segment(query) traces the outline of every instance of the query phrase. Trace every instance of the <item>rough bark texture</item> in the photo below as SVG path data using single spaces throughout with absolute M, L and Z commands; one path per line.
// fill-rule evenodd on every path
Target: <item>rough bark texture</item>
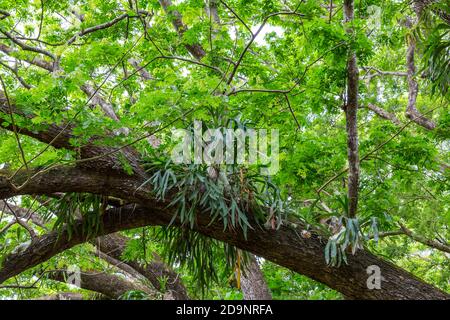
M 347 141 L 348 165 L 349 165 L 348 176 L 348 216 L 353 217 L 357 214 L 359 181 L 359 165 L 358 142 L 357 120 L 358 100 L 359 71 L 357 65 L 356 53 L 350 51 L 347 63 L 347 99 L 345 107 L 346 119 Z M 352 23 L 354 14 L 353 0 L 344 0 L 344 15 L 346 23 Z M 348 28 L 348 33 L 353 33 L 353 28 Z
M 94 87 L 86 83 L 80 86 L 81 89 L 91 100 L 94 104 L 98 104 L 102 109 L 106 116 L 116 121 L 120 121 L 114 110 L 112 104 L 108 103 L 102 98 L 100 96 Z
M 99 250 L 97 250 L 96 255 L 97 256 L 107 262 L 112 266 L 123 271 L 127 274 L 135 278 L 136 279 L 143 280 L 146 278 L 130 266 L 124 262 L 115 259 Z
M 242 274 L 241 281 L 241 287 L 245 300 L 271 300 L 272 296 L 269 288 L 268 287 L 256 258 L 254 255 L 250 255 L 248 263 Z
M 27 210 L 7 202 L 3 200 L 0 200 L 0 212 L 15 216 L 15 217 L 30 220 L 36 225 L 44 229 L 46 229 L 45 225 L 41 218 L 33 213 L 32 210 Z
M 133 260 L 126 261 L 126 264 L 130 266 L 148 279 L 157 290 L 161 291 L 160 279 L 167 278 L 166 288 L 168 291 L 168 298 L 176 300 L 185 300 L 189 299 L 186 289 L 182 283 L 179 275 L 167 266 L 155 252 L 153 255 L 154 259 L 145 265 Z M 96 244 L 101 251 L 118 260 L 123 260 L 122 256 L 128 240 L 127 238 L 118 234 L 111 234 L 98 238 Z
M 140 76 L 144 81 L 152 80 L 153 79 L 149 72 L 144 68 L 141 65 L 141 61 L 135 60 L 137 59 L 130 58 L 128 61 L 136 70 Z
M 439 2 L 439 0 L 413 0 L 412 2 L 413 8 L 419 18 L 421 16 L 424 9 L 433 4 Z M 444 21 L 448 24 L 450 24 L 450 13 L 440 9 L 432 8 L 432 11 Z
M 142 291 L 150 295 L 155 294 L 150 289 L 146 287 L 125 279 L 125 278 L 99 271 L 80 271 L 80 288 L 100 293 L 111 299 L 117 299 L 129 291 Z M 58 271 L 51 272 L 49 278 L 56 281 L 66 283 L 70 275 L 67 271 L 58 270 Z

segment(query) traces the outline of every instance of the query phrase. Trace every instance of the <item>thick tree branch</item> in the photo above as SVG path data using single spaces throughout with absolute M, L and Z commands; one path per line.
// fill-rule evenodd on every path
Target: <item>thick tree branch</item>
M 175 29 L 179 36 L 182 37 L 184 33 L 188 30 L 187 26 L 183 23 L 181 14 L 178 11 L 171 8 L 172 4 L 171 0 L 159 0 L 159 2 L 164 11 L 168 14 Z M 185 44 L 185 48 L 198 60 L 200 60 L 207 54 L 200 44 L 196 43 L 194 44 Z
M 415 76 L 416 71 L 414 57 L 415 56 L 416 42 L 413 36 L 408 36 L 408 46 L 406 55 L 408 87 L 409 87 L 408 102 L 406 113 L 407 117 L 418 124 L 429 130 L 433 130 L 436 126 L 435 123 L 424 116 L 417 110 L 416 106 L 416 102 L 419 88 Z M 408 17 L 407 26 L 411 28 L 413 23 Z
M 241 281 L 241 286 L 245 301 L 246 300 L 271 300 L 272 296 L 269 287 L 268 287 L 261 270 L 256 258 L 254 255 L 250 255 L 250 260 L 247 265 L 242 274 Z
M 208 213 L 198 213 L 197 224 L 193 229 L 205 235 L 241 248 L 321 282 L 341 292 L 349 297 L 363 299 L 447 299 L 448 295 L 421 281 L 405 271 L 362 250 L 355 255 L 348 256 L 348 264 L 337 268 L 327 267 L 323 257 L 324 244 L 320 238 L 314 235 L 307 239 L 298 236 L 298 232 L 290 227 L 282 226 L 279 231 L 256 228 L 248 231 L 247 239 L 240 231 L 233 232 L 223 229 L 223 225 L 218 221 L 212 222 Z M 41 237 L 31 245 L 19 253 L 12 254 L 4 261 L 0 270 L 0 283 L 5 280 L 27 269 L 45 261 L 51 257 L 86 240 L 86 233 L 81 222 L 76 222 L 74 236 L 69 238 L 66 231 L 54 232 Z M 169 225 L 174 213 L 164 204 L 148 200 L 144 207 L 140 206 L 129 206 L 119 209 L 109 209 L 102 217 L 102 226 L 99 236 L 122 230 L 130 229 L 150 225 Z M 366 285 L 367 275 L 366 268 L 371 265 L 376 265 L 380 267 L 384 279 L 381 290 L 369 290 Z M 63 176 L 59 176 L 59 180 L 67 180 Z M 177 220 L 174 225 L 179 225 Z
M 151 290 L 147 287 L 126 279 L 117 275 L 110 274 L 100 271 L 95 270 L 93 271 L 81 271 L 79 274 L 80 288 L 100 293 L 111 299 L 119 299 L 121 296 L 130 291 L 142 291 L 146 293 L 150 296 L 155 296 L 155 292 Z M 74 276 L 73 274 L 64 270 L 57 270 L 49 272 L 49 278 L 63 283 L 67 283 L 67 279 Z
M 395 125 L 400 126 L 401 124 L 400 120 L 395 116 L 395 114 L 389 112 L 371 103 L 369 103 L 366 107 L 384 119 L 388 120 L 394 123 Z
M 153 260 L 144 265 L 136 261 L 131 260 L 127 261 L 123 261 L 123 254 L 127 244 L 128 239 L 118 234 L 110 234 L 97 239 L 96 243 L 99 249 L 110 256 L 125 263 L 130 266 L 148 279 L 157 290 L 162 290 L 160 280 L 163 278 L 167 278 L 166 290 L 167 289 L 171 298 L 177 300 L 184 300 L 189 299 L 186 289 L 182 283 L 179 275 L 166 265 L 158 255 L 157 253 L 153 252 Z
M 36 47 L 34 47 L 30 46 L 23 42 L 15 38 L 13 35 L 6 31 L 0 29 L 1 34 L 2 33 L 14 43 L 24 50 L 39 53 L 47 56 L 54 60 L 56 60 L 56 56 L 52 53 L 46 50 Z

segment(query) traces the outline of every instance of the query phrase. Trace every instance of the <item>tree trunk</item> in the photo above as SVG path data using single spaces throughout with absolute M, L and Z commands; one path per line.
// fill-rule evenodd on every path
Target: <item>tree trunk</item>
M 358 148 L 357 113 L 358 107 L 358 96 L 359 74 L 357 64 L 357 60 L 355 52 L 351 51 L 348 58 L 347 65 L 347 91 L 345 108 L 346 118 L 347 142 L 348 164 L 348 217 L 356 217 L 358 202 L 359 178 L 360 170 Z M 354 14 L 353 0 L 344 0 L 344 17 L 346 23 L 352 23 Z M 351 33 L 354 32 L 353 28 L 348 28 L 346 32 Z
M 246 300 L 271 300 L 272 296 L 269 288 L 268 287 L 256 258 L 254 255 L 250 255 L 249 259 L 248 264 L 244 270 L 241 279 L 241 286 L 245 301 Z

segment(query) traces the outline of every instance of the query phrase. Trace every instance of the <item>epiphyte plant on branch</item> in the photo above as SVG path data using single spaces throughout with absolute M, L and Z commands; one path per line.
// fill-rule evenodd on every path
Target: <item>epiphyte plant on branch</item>
M 233 146 L 233 159 L 224 163 L 205 163 L 200 153 L 200 163 L 174 163 L 173 159 L 166 156 L 166 160 L 150 158 L 151 162 L 143 163 L 152 177 L 141 186 L 148 183 L 152 185 L 155 197 L 162 201 L 166 200 L 169 194 L 172 200 L 168 206 L 175 208 L 176 212 L 172 220 L 179 219 L 182 225 L 186 224 L 193 228 L 196 221 L 196 214 L 200 211 L 209 212 L 212 220 L 220 219 L 223 224 L 224 230 L 234 230 L 238 228 L 246 235 L 248 228 L 252 228 L 251 223 L 265 225 L 273 229 L 277 229 L 284 219 L 287 211 L 285 207 L 286 201 L 282 199 L 280 189 L 271 181 L 270 176 L 260 175 L 258 163 L 247 164 L 237 160 L 238 157 L 246 157 L 238 153 L 246 151 L 241 149 L 231 141 L 226 141 Z M 245 122 L 235 120 L 227 122 L 238 127 L 243 131 L 247 130 Z M 250 155 L 251 151 L 257 153 L 257 150 L 249 149 L 246 158 L 257 155 Z M 253 142 L 246 140 L 244 134 L 242 145 Z M 225 127 L 216 130 L 226 131 Z M 218 158 L 225 159 L 224 154 Z M 226 152 L 220 148 L 221 154 Z M 216 153 L 211 157 L 219 157 Z M 207 126 L 202 130 L 208 130 Z M 186 146 L 190 149 L 190 145 Z

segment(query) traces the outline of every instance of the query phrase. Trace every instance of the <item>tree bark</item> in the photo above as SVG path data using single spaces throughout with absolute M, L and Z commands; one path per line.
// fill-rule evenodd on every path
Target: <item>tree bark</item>
M 171 0 L 159 0 L 159 2 L 164 11 L 168 14 L 175 29 L 179 36 L 182 37 L 184 33 L 188 30 L 187 26 L 183 23 L 181 14 L 176 10 L 171 9 L 172 4 Z M 206 54 L 203 48 L 199 44 L 196 43 L 192 44 L 185 44 L 185 48 L 198 60 L 201 60 Z
M 347 142 L 348 166 L 349 166 L 348 175 L 348 217 L 355 217 L 357 212 L 358 202 L 359 178 L 360 170 L 359 165 L 358 142 L 357 120 L 358 100 L 359 71 L 357 65 L 357 60 L 355 52 L 352 50 L 350 51 L 347 63 L 347 91 L 345 108 L 346 120 Z M 344 17 L 346 23 L 350 23 L 353 21 L 354 11 L 354 5 L 353 0 L 344 0 Z M 351 27 L 346 30 L 350 35 L 355 31 Z
M 248 264 L 244 270 L 241 279 L 241 286 L 245 301 L 246 300 L 271 300 L 272 296 L 269 288 L 268 287 L 261 270 L 256 258 L 254 255 L 250 255 L 249 259 Z
M 401 124 L 400 120 L 395 116 L 395 114 L 389 112 L 373 104 L 369 103 L 367 106 L 367 108 L 374 112 L 382 118 L 390 121 L 395 124 L 395 125 L 400 126 Z
M 142 291 L 151 296 L 155 294 L 155 292 L 144 286 L 125 279 L 116 275 L 109 274 L 101 271 L 80 271 L 80 288 L 100 293 L 111 299 L 118 299 L 127 292 L 132 291 Z M 70 275 L 67 271 L 61 270 L 50 272 L 49 278 L 53 280 L 65 283 Z
M 123 253 L 128 241 L 127 238 L 118 234 L 111 234 L 105 236 L 99 237 L 96 242 L 97 247 L 103 252 L 114 258 L 123 262 L 130 266 L 148 279 L 157 290 L 162 290 L 161 286 L 160 279 L 167 278 L 166 290 L 168 290 L 168 298 L 175 300 L 188 300 L 189 298 L 186 289 L 182 283 L 180 277 L 176 272 L 169 268 L 155 252 L 153 252 L 153 260 L 144 265 L 136 261 L 130 260 L 125 262 L 122 257 Z

